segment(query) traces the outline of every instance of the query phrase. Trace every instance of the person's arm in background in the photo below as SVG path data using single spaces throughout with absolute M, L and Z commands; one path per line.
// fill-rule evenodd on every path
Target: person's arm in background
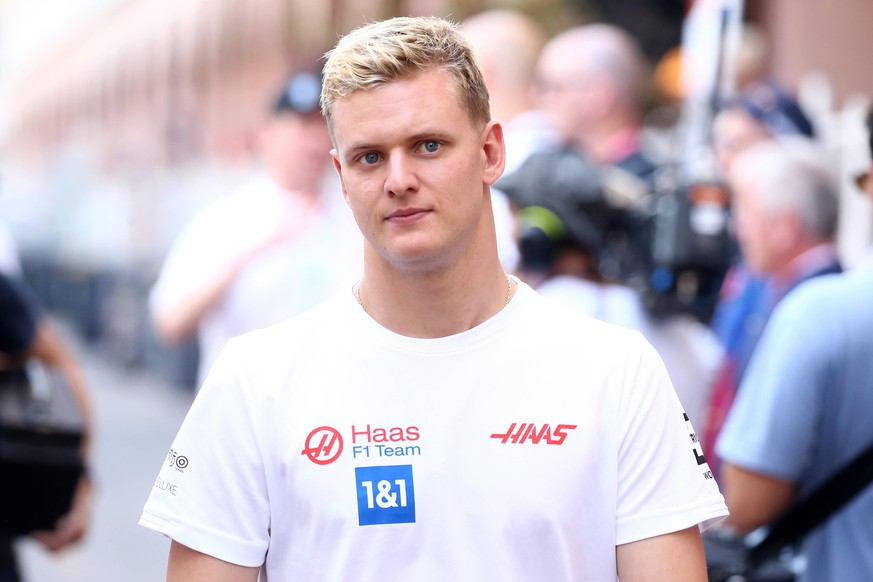
M 274 233 L 264 233 L 263 238 L 248 245 L 237 248 L 226 240 L 213 242 L 212 224 L 213 218 L 209 215 L 197 218 L 175 242 L 168 255 L 150 295 L 149 302 L 152 324 L 158 338 L 169 345 L 176 345 L 195 338 L 199 326 L 203 318 L 216 307 L 239 275 L 257 256 L 289 236 L 289 227 L 284 224 Z
M 618 577 L 623 582 L 661 582 L 667 580 L 674 582 L 706 582 L 707 575 L 704 551 L 698 525 L 675 532 L 616 546 L 616 557 Z
M 787 510 L 794 497 L 795 487 L 791 481 L 768 476 L 725 462 L 722 468 L 722 478 L 723 490 L 730 513 L 724 524 L 742 532 L 748 532 L 771 522 Z
M 179 344 L 194 338 L 202 318 L 217 305 L 239 274 L 253 258 L 274 243 L 270 240 L 261 247 L 254 248 L 242 254 L 209 277 L 203 278 L 172 296 L 168 293 L 164 293 L 159 286 L 150 304 L 153 325 L 156 333 L 161 340 L 171 345 Z M 187 273 L 171 273 L 162 276 L 191 276 Z
M 83 417 L 84 427 L 82 450 L 85 466 L 89 467 L 91 437 L 93 433 L 93 411 L 91 398 L 84 373 L 77 359 L 51 324 L 43 318 L 39 323 L 33 344 L 28 351 L 30 356 L 57 370 L 64 378 L 74 397 Z M 92 482 L 87 470 L 79 480 L 70 512 L 59 519 L 54 530 L 34 532 L 33 537 L 49 550 L 58 550 L 78 541 L 84 537 L 90 517 L 92 494 Z
M 7 322 L 14 319 L 21 325 L 28 320 L 31 332 L 20 336 L 25 342 L 14 347 L 4 341 L 7 350 L 0 354 L 0 369 L 21 364 L 33 359 L 60 373 L 68 385 L 81 412 L 84 425 L 82 452 L 87 468 L 90 448 L 90 437 L 93 433 L 92 401 L 85 376 L 77 359 L 42 311 L 26 286 L 0 274 L 0 300 Z M 79 481 L 70 512 L 59 520 L 55 529 L 48 532 L 34 532 L 34 537 L 50 550 L 58 550 L 81 539 L 85 533 L 90 515 L 91 495 L 92 487 L 90 478 L 87 472 Z

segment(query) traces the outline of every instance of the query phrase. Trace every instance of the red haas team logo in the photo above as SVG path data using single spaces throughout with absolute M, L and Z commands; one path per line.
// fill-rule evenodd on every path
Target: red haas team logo
M 545 424 L 540 427 L 533 423 L 512 423 L 505 433 L 494 433 L 489 438 L 498 439 L 501 443 L 522 444 L 529 441 L 532 444 L 539 444 L 542 442 L 552 445 L 561 445 L 567 437 L 567 432 L 576 429 L 577 425 L 557 424 L 553 430 L 550 424 Z
M 307 437 L 305 447 L 300 454 L 307 456 L 313 463 L 321 465 L 329 464 L 338 459 L 342 452 L 343 448 L 343 440 L 341 434 L 336 429 L 326 426 L 322 426 L 311 431 Z

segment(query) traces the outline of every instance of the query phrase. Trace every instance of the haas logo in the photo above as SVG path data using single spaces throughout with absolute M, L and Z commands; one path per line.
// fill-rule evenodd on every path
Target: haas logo
M 532 423 L 512 423 L 505 433 L 494 433 L 489 437 L 493 439 L 498 439 L 502 443 L 522 444 L 526 442 L 537 444 L 544 442 L 551 445 L 561 445 L 567 437 L 567 432 L 576 429 L 578 425 L 559 424 L 553 429 L 549 424 L 545 424 L 538 428 L 536 424 Z
M 300 454 L 307 456 L 313 463 L 321 465 L 326 465 L 331 463 L 338 459 L 343 449 L 343 440 L 341 434 L 336 429 L 326 426 L 322 426 L 311 431 L 307 437 L 305 447 Z

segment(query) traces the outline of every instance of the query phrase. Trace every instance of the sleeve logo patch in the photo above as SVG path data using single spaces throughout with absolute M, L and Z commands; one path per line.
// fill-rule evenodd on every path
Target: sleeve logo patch
M 179 472 L 184 472 L 184 470 L 188 465 L 189 462 L 187 457 L 179 454 L 178 452 L 170 448 L 167 457 L 167 463 L 169 467 L 173 468 Z
M 683 416 L 692 446 L 692 451 L 698 466 L 702 468 L 702 474 L 705 480 L 710 480 L 714 478 L 707 462 L 704 456 L 702 446 L 699 438 L 693 427 L 687 414 L 683 412 Z
M 359 522 L 360 526 L 405 523 L 415 523 L 415 501 L 412 465 L 394 465 L 388 466 L 359 467 L 355 468 Z

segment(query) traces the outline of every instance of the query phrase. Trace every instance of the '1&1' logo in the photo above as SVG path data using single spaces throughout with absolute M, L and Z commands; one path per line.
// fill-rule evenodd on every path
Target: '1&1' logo
M 415 523 L 415 498 L 412 465 L 355 467 L 358 506 L 359 526 L 369 525 L 411 523 Z

